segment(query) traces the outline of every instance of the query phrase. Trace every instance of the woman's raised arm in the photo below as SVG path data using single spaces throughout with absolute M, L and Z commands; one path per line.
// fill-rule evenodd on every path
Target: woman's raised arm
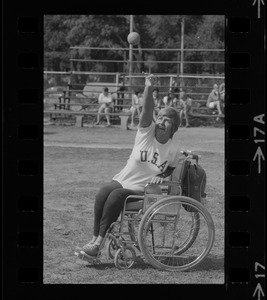
M 143 100 L 142 111 L 140 117 L 139 123 L 139 127 L 143 128 L 148 127 L 150 126 L 153 120 L 154 101 L 153 98 L 153 86 L 156 80 L 154 76 L 155 75 L 150 75 L 146 77 L 145 83 L 145 87 L 143 95 Z

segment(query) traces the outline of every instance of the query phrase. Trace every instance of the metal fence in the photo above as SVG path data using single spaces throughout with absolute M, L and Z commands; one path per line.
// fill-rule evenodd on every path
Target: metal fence
M 70 72 L 64 72 L 44 71 L 44 102 L 46 108 L 54 106 L 60 97 L 68 98 L 68 102 L 72 104 L 97 103 L 98 96 L 102 91 L 104 87 L 108 87 L 115 98 L 123 98 L 123 105 L 127 106 L 131 105 L 131 96 L 138 89 L 142 91 L 144 87 L 145 75 L 142 70 L 152 72 L 158 79 L 158 85 L 160 97 L 163 98 L 171 88 L 176 88 L 185 90 L 188 96 L 195 102 L 195 106 L 202 106 L 201 102 L 205 102 L 215 83 L 219 85 L 224 82 L 224 49 L 183 49 L 183 55 L 181 55 L 181 49 L 163 49 L 143 48 L 142 53 L 148 53 L 145 60 L 140 60 L 136 55 L 133 61 L 129 61 L 129 48 L 110 48 L 88 47 L 72 47 L 71 50 L 72 55 L 70 61 Z M 204 53 L 207 59 L 200 61 L 187 60 L 187 55 L 190 51 L 196 53 L 196 58 L 199 57 L 197 54 Z M 107 53 L 119 53 L 123 59 L 107 59 Z M 164 60 L 156 60 L 161 56 L 154 53 L 171 54 L 168 56 L 165 55 Z M 187 73 L 188 68 L 196 71 L 193 73 Z M 133 50 L 140 54 L 140 49 L 134 48 Z M 171 66 L 175 66 L 175 73 L 168 70 L 174 70 Z M 213 53 L 212 58 L 217 60 L 212 60 L 209 53 Z M 198 72 L 200 64 L 202 72 Z M 121 70 L 115 72 L 114 69 Z M 202 67 L 207 65 L 206 69 Z M 164 70 L 159 73 L 158 70 Z

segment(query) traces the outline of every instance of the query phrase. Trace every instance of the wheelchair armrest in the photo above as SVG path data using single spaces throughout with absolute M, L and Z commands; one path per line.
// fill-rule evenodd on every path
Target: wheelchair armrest
M 144 195 L 143 194 L 141 195 L 131 195 L 126 198 L 125 202 L 126 202 L 130 199 L 135 199 L 136 201 L 143 200 L 144 199 Z
M 177 185 L 181 184 L 177 181 L 163 181 L 162 185 L 169 185 L 170 186 Z
M 174 185 L 181 184 L 177 181 L 171 181 L 165 180 L 161 183 L 157 183 L 159 184 L 154 183 L 150 184 L 152 183 L 147 183 L 145 186 L 145 190 L 148 186 L 153 185 L 157 185 L 155 186 L 162 185 Z
M 151 192 L 147 192 L 147 188 L 148 190 L 149 186 L 153 186 L 160 187 L 160 188 L 164 195 L 163 187 L 165 186 L 168 190 L 167 193 L 170 195 L 179 195 L 182 191 L 181 187 L 181 183 L 177 181 L 171 181 L 165 180 L 161 183 L 157 184 L 149 184 L 151 183 L 146 184 L 145 189 L 145 195 L 147 195 L 151 194 Z M 157 191 L 155 194 L 158 194 Z M 152 193 L 153 195 L 154 193 L 152 191 Z
M 126 199 L 124 203 L 124 211 L 128 203 L 142 201 L 144 200 L 144 195 L 129 195 Z
M 124 203 L 124 206 L 123 211 L 130 210 L 138 210 L 142 209 L 143 205 L 144 195 L 131 195 L 127 197 Z M 130 200 L 132 201 L 129 201 Z M 140 202 L 141 201 L 143 202 Z

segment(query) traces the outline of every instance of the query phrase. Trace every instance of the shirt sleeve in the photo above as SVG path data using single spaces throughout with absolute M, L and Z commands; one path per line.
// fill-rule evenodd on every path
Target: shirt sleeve
M 180 155 L 179 151 L 176 150 L 178 149 L 173 149 L 170 162 L 169 165 L 170 167 L 175 168 L 177 165 L 178 160 Z
M 135 145 L 140 143 L 140 142 L 149 138 L 154 138 L 155 130 L 155 123 L 152 121 L 151 125 L 147 127 L 143 128 L 143 127 L 138 126 L 138 128 L 135 140 Z

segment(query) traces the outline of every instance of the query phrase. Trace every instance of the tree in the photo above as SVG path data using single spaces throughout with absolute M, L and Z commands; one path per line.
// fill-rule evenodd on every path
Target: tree
M 129 15 L 46 15 L 44 18 L 44 60 L 46 69 L 57 71 L 66 69 L 70 67 L 70 60 L 71 56 L 78 58 L 100 60 L 104 58 L 108 60 L 123 60 L 127 59 L 128 54 L 127 50 L 116 51 L 112 50 L 94 50 L 82 49 L 70 51 L 70 47 L 76 46 L 118 48 L 128 48 L 127 36 L 129 32 Z M 224 49 L 224 16 L 205 16 L 199 15 L 195 16 L 177 15 L 134 15 L 134 30 L 140 33 L 142 39 L 138 48 L 134 48 L 133 55 L 134 61 L 142 60 L 162 61 L 166 60 L 175 62 L 173 64 L 153 63 L 154 64 L 139 63 L 135 63 L 135 71 L 139 72 L 152 70 L 159 73 L 176 73 L 178 65 L 180 59 L 179 52 L 169 51 L 146 51 L 142 48 L 165 48 L 169 49 L 180 48 L 181 44 L 181 22 L 183 18 L 185 22 L 185 48 L 217 48 Z M 101 63 L 94 62 L 86 63 L 77 61 L 73 61 L 72 68 L 77 71 L 85 70 L 88 71 L 96 70 L 125 72 L 126 63 Z M 200 61 L 223 60 L 223 53 L 209 52 L 211 53 L 199 52 L 186 52 L 185 60 Z M 185 69 L 186 73 L 217 72 L 220 67 L 208 64 L 186 64 Z
M 198 49 L 224 49 L 225 20 L 224 16 L 214 16 L 209 15 L 205 16 L 202 16 L 202 21 L 197 25 L 197 30 L 192 32 L 188 32 L 185 36 L 185 48 Z M 184 60 L 201 61 L 224 61 L 224 52 L 206 52 L 187 52 Z M 187 71 L 194 73 L 200 73 L 204 72 L 217 73 L 217 71 L 223 71 L 219 65 L 211 64 L 191 64 L 191 68 L 189 67 Z

